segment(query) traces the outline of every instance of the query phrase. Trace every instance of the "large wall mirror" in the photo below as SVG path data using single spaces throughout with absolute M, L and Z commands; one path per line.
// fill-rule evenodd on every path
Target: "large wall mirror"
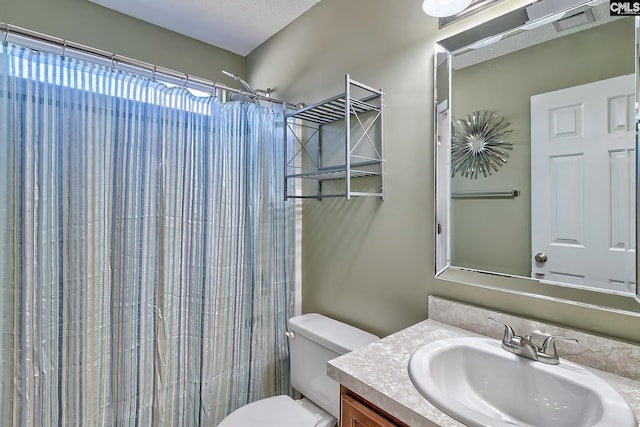
M 640 312 L 636 268 L 636 215 L 637 41 L 637 18 L 610 15 L 609 1 L 576 2 L 570 9 L 554 10 L 554 1 L 541 0 L 436 43 L 435 69 L 436 141 L 436 277 L 476 284 L 503 287 L 516 291 Z

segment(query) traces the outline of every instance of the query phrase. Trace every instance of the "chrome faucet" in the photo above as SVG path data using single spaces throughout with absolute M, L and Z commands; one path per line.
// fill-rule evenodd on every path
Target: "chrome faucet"
M 541 347 L 535 344 L 530 335 L 522 336 L 516 335 L 512 327 L 508 324 L 492 317 L 488 318 L 505 326 L 505 328 L 502 340 L 502 348 L 507 351 L 520 356 L 533 360 L 552 365 L 559 364 L 559 357 L 557 353 L 556 344 L 556 340 L 565 340 L 578 342 L 577 338 L 556 336 L 550 336 L 546 337 Z

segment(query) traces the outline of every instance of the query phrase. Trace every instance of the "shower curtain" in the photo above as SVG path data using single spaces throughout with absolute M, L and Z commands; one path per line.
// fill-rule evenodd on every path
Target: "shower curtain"
M 274 394 L 290 393 L 285 332 L 287 320 L 293 313 L 294 211 L 283 199 L 283 116 L 255 104 L 196 97 L 185 90 L 103 66 L 4 43 L 0 48 L 0 325 L 0 426 L 214 426 L 230 411 L 250 401 Z

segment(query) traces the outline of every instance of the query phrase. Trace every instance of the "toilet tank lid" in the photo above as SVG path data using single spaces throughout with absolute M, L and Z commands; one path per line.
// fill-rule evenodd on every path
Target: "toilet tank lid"
M 304 336 L 309 339 L 334 351 L 339 354 L 345 354 L 358 348 L 363 347 L 368 344 L 379 340 L 379 337 L 344 323 L 317 313 L 309 313 L 289 318 L 289 330 Z

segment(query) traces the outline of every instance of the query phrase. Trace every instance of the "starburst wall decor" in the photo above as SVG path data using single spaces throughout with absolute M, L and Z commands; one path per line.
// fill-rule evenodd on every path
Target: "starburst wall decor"
M 485 177 L 499 171 L 499 167 L 506 164 L 509 154 L 504 150 L 512 150 L 512 143 L 505 138 L 511 133 L 510 124 L 505 118 L 490 110 L 475 111 L 461 119 L 453 120 L 453 133 L 451 145 L 452 178 L 459 172 L 461 176 L 477 179 L 480 173 Z

